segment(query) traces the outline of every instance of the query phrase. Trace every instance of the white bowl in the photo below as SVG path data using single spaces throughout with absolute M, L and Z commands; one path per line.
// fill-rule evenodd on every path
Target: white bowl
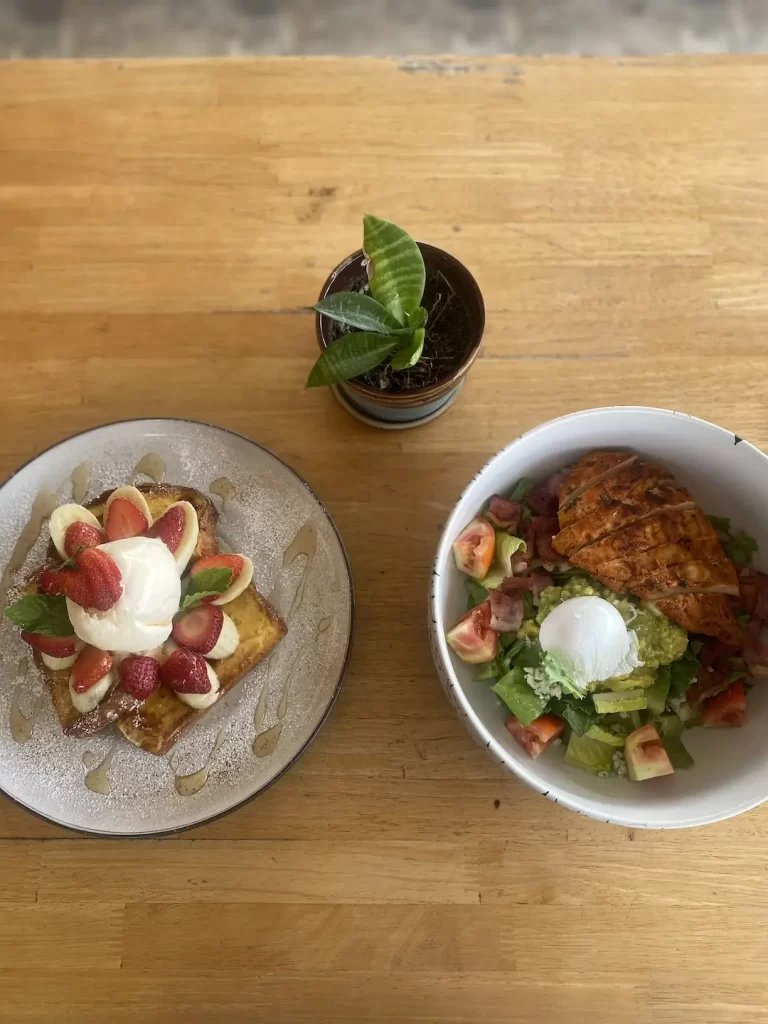
M 768 685 L 757 684 L 748 696 L 747 726 L 737 729 L 694 729 L 686 734 L 686 744 L 696 762 L 692 769 L 639 784 L 615 777 L 599 778 L 565 763 L 561 744 L 532 760 L 503 727 L 506 715 L 488 682 L 475 680 L 473 666 L 463 664 L 446 645 L 444 631 L 466 611 L 465 577 L 455 567 L 450 546 L 458 533 L 495 493 L 506 493 L 523 475 L 538 481 L 595 448 L 632 448 L 666 466 L 684 483 L 707 513 L 730 517 L 737 528 L 747 529 L 759 542 L 758 568 L 767 568 L 768 555 L 768 456 L 731 432 L 700 419 L 676 412 L 644 407 L 613 407 L 580 412 L 551 421 L 527 432 L 495 455 L 467 486 L 447 522 L 434 565 L 430 601 L 429 628 L 434 661 L 447 694 L 472 735 L 498 761 L 546 797 L 595 819 L 638 828 L 681 828 L 715 822 L 753 808 L 768 798 Z

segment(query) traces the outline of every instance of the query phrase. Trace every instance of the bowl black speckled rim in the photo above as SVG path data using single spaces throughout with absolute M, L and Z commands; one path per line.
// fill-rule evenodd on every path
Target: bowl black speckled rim
M 43 449 L 20 466 L 0 484 L 0 492 L 22 471 L 41 457 L 72 440 L 115 426 L 127 424 L 139 425 L 150 423 L 185 423 L 218 431 L 244 440 L 272 457 L 289 471 L 307 490 L 315 500 L 336 536 L 346 569 L 350 598 L 350 614 L 349 633 L 343 662 L 335 688 L 321 717 L 311 734 L 285 766 L 262 787 L 240 801 L 221 811 L 186 825 L 147 832 L 129 833 L 95 831 L 63 823 L 31 807 L 14 797 L 0 786 L 0 793 L 10 801 L 41 820 L 77 834 L 102 839 L 158 839 L 183 833 L 218 820 L 243 807 L 272 787 L 292 768 L 313 742 L 328 719 L 338 698 L 349 666 L 355 630 L 355 599 L 353 579 L 349 557 L 341 535 L 332 517 L 312 487 L 284 460 L 270 449 L 239 432 L 216 424 L 184 417 L 147 417 L 138 419 L 130 418 L 109 422 L 77 432 Z

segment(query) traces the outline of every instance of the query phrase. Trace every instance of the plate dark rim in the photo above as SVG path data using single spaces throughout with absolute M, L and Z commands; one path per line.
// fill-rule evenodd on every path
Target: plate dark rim
M 224 810 L 192 823 L 171 828 L 137 833 L 101 832 L 62 823 L 31 807 L 10 794 L 0 784 L 0 793 L 13 803 L 43 821 L 76 834 L 101 839 L 158 839 L 183 833 L 218 820 L 243 807 L 267 791 L 287 773 L 311 745 L 326 722 L 337 700 L 349 667 L 355 629 L 356 615 L 354 585 L 348 552 L 335 522 L 322 501 L 307 481 L 276 453 L 244 434 L 217 424 L 185 417 L 143 417 L 112 421 L 74 433 L 41 450 L 12 472 L 0 485 L 0 493 L 22 471 L 43 455 L 72 440 L 114 426 L 126 424 L 143 424 L 151 422 L 186 423 L 213 429 L 240 438 L 273 457 L 293 475 L 309 492 L 316 501 L 331 527 L 339 544 L 346 571 L 350 596 L 350 626 L 344 658 L 336 685 L 323 714 L 312 732 L 296 753 L 277 774 L 260 789 Z

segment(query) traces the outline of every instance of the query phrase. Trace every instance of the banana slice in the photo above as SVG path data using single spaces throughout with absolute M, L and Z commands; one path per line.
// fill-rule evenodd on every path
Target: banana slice
M 85 645 L 79 638 L 76 642 L 76 650 L 72 655 L 59 658 L 48 654 L 44 652 L 40 652 L 43 663 L 51 670 L 56 671 L 67 669 L 72 667 L 77 659 L 78 655 Z
M 114 670 L 110 670 L 102 679 L 83 693 L 79 693 L 74 690 L 70 677 L 69 689 L 70 697 L 74 706 L 81 714 L 85 714 L 93 710 L 106 696 L 114 684 L 115 680 Z
M 70 503 L 55 508 L 49 520 L 49 528 L 51 539 L 59 555 L 64 559 L 68 557 L 65 547 L 65 542 L 67 529 L 73 522 L 81 521 L 102 531 L 101 524 L 94 514 L 80 504 Z

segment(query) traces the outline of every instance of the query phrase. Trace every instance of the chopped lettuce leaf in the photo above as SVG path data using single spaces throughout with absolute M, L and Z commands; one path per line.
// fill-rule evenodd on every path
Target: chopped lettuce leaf
M 753 555 L 758 549 L 758 545 L 755 539 L 749 534 L 742 530 L 736 533 L 725 542 L 724 547 L 725 552 L 735 565 L 742 567 L 751 564 Z
M 524 639 L 519 639 L 516 633 L 500 633 L 500 639 L 501 647 L 510 659 L 514 659 L 522 650 L 525 645 Z
M 469 598 L 469 610 L 481 604 L 487 599 L 488 595 L 487 589 L 484 585 L 473 579 L 468 577 L 467 580 L 467 587 Z
M 623 748 L 626 740 L 626 736 L 621 735 L 598 724 L 594 724 L 588 730 L 585 735 L 590 739 L 594 739 L 616 748 Z
M 522 502 L 525 497 L 534 485 L 533 481 L 524 477 L 517 482 L 509 496 L 509 501 Z
M 724 533 L 730 533 L 731 529 L 731 522 L 729 518 L 725 517 L 720 517 L 712 515 L 705 516 L 715 529 Z
M 577 767 L 583 768 L 596 774 L 613 773 L 613 754 L 615 748 L 597 740 L 584 736 L 578 736 L 574 734 L 571 735 L 565 757 L 567 762 Z
M 575 700 L 566 696 L 550 705 L 548 709 L 566 721 L 573 732 L 578 736 L 584 735 L 597 721 L 598 717 L 591 702 Z
M 557 656 L 551 653 L 546 653 L 543 657 L 542 662 L 542 666 L 547 677 L 551 682 L 556 683 L 561 687 L 563 691 L 579 698 L 584 696 L 584 690 L 577 685 L 570 674 L 567 668 Z
M 682 742 L 683 724 L 676 714 L 664 714 L 659 720 L 660 734 L 671 763 L 675 769 L 686 769 L 694 766 L 694 760 Z
M 668 699 L 681 697 L 695 679 L 700 669 L 700 663 L 692 649 L 692 644 L 683 656 L 669 665 L 670 677 L 670 684 L 668 692 Z
M 525 541 L 504 531 L 496 531 L 495 555 L 496 561 L 496 566 L 504 573 L 505 577 L 513 574 L 511 563 L 512 556 L 518 551 L 527 551 L 527 546 Z M 494 567 L 492 566 L 490 571 L 493 573 Z
M 596 711 L 600 714 L 604 714 L 620 712 L 631 712 L 644 709 L 648 707 L 646 691 L 639 689 L 626 691 L 593 693 L 592 697 Z
M 671 675 L 670 666 L 662 666 L 657 670 L 655 682 L 646 691 L 646 696 L 649 710 L 656 715 L 660 715 L 664 712 L 670 688 L 671 680 Z
M 496 683 L 492 688 L 500 698 L 518 719 L 524 727 L 530 724 L 544 712 L 544 705 L 525 681 L 523 671 L 520 666 L 516 666 Z

